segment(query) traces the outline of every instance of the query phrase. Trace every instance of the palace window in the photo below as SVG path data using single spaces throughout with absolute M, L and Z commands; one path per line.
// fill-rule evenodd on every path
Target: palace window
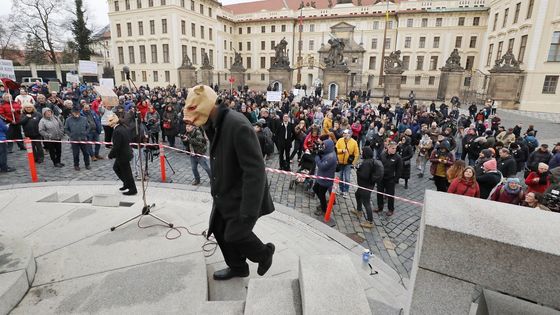
M 556 94 L 557 85 L 558 85 L 559 76 L 557 75 L 546 75 L 545 78 L 542 93 L 545 94 Z

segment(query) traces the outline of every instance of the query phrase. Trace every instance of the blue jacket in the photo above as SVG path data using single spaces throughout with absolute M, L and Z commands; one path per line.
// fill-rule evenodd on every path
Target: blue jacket
M 323 153 L 316 156 L 315 159 L 317 169 L 316 174 L 318 176 L 330 178 L 334 178 L 336 170 L 337 162 L 337 156 L 334 150 L 334 142 L 329 139 L 323 142 L 324 146 Z M 324 187 L 330 188 L 333 184 L 333 180 L 317 179 L 316 182 L 320 185 Z
M 8 125 L 1 119 L 0 120 L 0 141 L 2 140 L 6 140 L 6 134 L 8 129 Z
M 555 168 L 560 166 L 560 152 L 556 152 L 550 160 L 548 164 L 549 165 L 549 169 L 551 170 Z
M 98 114 L 96 113 L 92 110 L 91 109 L 89 113 L 90 113 L 95 123 L 95 129 L 92 130 L 91 128 L 89 131 L 90 133 L 97 132 L 95 133 L 100 134 L 103 128 L 102 127 L 101 120 Z M 80 111 L 80 116 L 84 117 L 87 119 L 89 119 L 84 111 Z

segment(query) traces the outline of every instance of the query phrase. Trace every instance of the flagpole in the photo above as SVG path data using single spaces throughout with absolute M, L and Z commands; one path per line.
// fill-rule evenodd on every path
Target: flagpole
M 298 27 L 299 27 L 299 31 L 298 52 L 298 59 L 296 63 L 297 68 L 298 66 L 297 79 L 297 85 L 300 85 L 301 81 L 301 70 L 302 64 L 299 63 L 302 59 L 301 51 L 303 46 L 302 39 L 303 18 L 302 14 L 303 6 L 303 2 L 302 0 L 301 4 L 299 20 Z
M 381 64 L 379 78 L 379 85 L 384 85 L 383 79 L 384 65 L 385 61 L 384 61 L 386 46 L 386 42 L 387 30 L 389 19 L 389 0 L 386 0 L 387 6 L 386 11 L 386 15 L 384 31 L 383 42 L 382 47 Z

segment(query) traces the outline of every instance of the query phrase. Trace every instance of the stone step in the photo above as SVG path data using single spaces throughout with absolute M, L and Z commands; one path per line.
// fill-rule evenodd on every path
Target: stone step
M 200 315 L 217 315 L 215 314 L 224 315 L 242 315 L 244 311 L 245 305 L 245 301 L 207 301 L 209 302 L 202 303 L 195 314 Z
M 383 302 L 368 297 L 368 301 L 371 311 L 372 315 L 400 315 L 401 313 L 401 309 L 398 309 Z
M 226 281 L 217 281 L 213 279 L 213 272 L 227 267 L 224 262 L 210 265 L 207 265 L 208 289 L 208 301 L 245 301 L 249 279 L 250 278 L 233 278 Z
M 0 314 L 7 314 L 17 305 L 27 292 L 32 283 L 35 276 L 36 268 L 36 263 L 30 246 L 22 240 L 0 236 Z
M 300 261 L 299 280 L 301 292 L 303 314 L 344 314 L 348 315 L 355 314 L 372 314 L 363 288 L 362 283 L 349 257 L 345 255 L 317 255 L 315 256 L 301 256 Z
M 269 278 L 267 279 L 251 279 L 249 283 L 246 301 L 245 311 L 244 315 L 258 315 L 262 314 L 273 315 L 302 315 L 300 288 L 298 279 L 281 279 Z

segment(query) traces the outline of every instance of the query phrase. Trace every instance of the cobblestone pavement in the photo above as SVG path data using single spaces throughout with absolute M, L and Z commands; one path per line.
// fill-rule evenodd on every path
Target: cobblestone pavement
M 368 247 L 404 278 L 408 278 L 410 274 L 422 210 L 420 206 L 399 201 L 395 202 L 396 208 L 395 213 L 392 217 L 374 214 L 375 229 L 363 229 L 360 225 L 360 220 L 350 212 L 356 208 L 356 200 L 352 197 L 347 199 L 337 197 L 337 203 L 332 210 L 336 229 L 352 238 L 363 246 Z M 84 170 L 82 161 L 82 171 L 73 171 L 70 145 L 63 145 L 63 162 L 67 165 L 63 168 L 54 168 L 47 156 L 44 163 L 37 166 L 37 173 L 40 181 L 98 180 L 103 181 L 118 180 L 112 170 L 112 161 L 105 160 L 92 162 L 92 170 Z M 318 201 L 314 195 L 304 192 L 302 185 L 297 185 L 293 190 L 289 188 L 290 176 L 270 173 L 271 192 L 276 202 L 293 208 L 312 217 Z M 505 126 L 512 126 L 516 123 L 522 121 L 525 127 L 532 123 L 539 130 L 538 137 L 550 144 L 560 141 L 558 124 L 507 111 L 499 112 Z M 25 151 L 18 151 L 15 146 L 16 151 L 8 156 L 9 165 L 18 169 L 14 173 L 0 174 L 0 185 L 19 183 L 27 183 L 31 181 Z M 190 184 L 193 178 L 189 159 L 186 154 L 167 151 L 169 163 L 176 172 L 175 174 L 167 167 L 168 182 Z M 435 189 L 433 182 L 429 180 L 429 174 L 420 179 L 416 175 L 414 161 L 408 190 L 404 190 L 402 183 L 396 187 L 396 195 L 423 203 L 425 189 Z M 148 163 L 151 181 L 160 181 L 158 157 Z M 268 166 L 274 168 L 278 166 L 277 155 L 267 162 Z M 202 185 L 209 186 L 208 178 L 203 170 L 199 169 L 202 176 Z M 376 199 L 374 194 L 372 201 L 375 209 Z M 102 154 L 106 156 L 107 150 L 102 147 Z M 294 163 L 292 169 L 298 168 Z M 349 195 L 353 196 L 354 188 Z

